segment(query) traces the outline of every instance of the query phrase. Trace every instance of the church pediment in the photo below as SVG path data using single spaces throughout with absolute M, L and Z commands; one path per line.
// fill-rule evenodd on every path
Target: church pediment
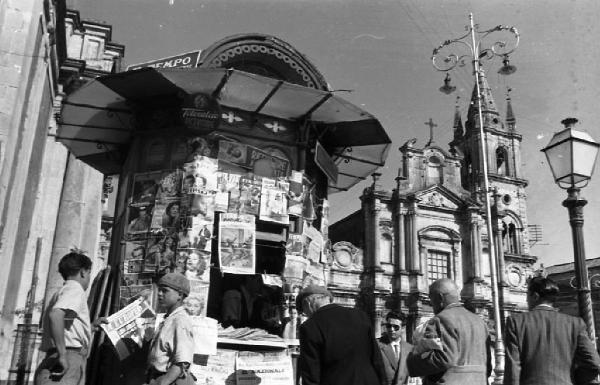
M 465 200 L 450 190 L 441 186 L 435 186 L 433 187 L 415 194 L 416 197 L 419 201 L 419 205 L 445 209 L 456 210 L 465 203 Z

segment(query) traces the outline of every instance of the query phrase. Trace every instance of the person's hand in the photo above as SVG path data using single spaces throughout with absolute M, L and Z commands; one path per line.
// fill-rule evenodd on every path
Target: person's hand
M 63 377 L 67 371 L 69 367 L 68 360 L 67 362 L 66 357 L 58 355 L 60 356 L 57 357 L 57 361 L 50 369 L 50 377 L 54 379 L 59 379 Z
M 103 324 L 108 324 L 108 320 L 107 317 L 99 317 L 99 318 L 95 320 L 92 324 L 93 331 L 97 331 L 100 329 L 100 325 Z

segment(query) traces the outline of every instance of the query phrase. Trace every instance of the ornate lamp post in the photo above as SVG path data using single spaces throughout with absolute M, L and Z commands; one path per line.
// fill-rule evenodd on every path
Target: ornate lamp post
M 519 42 L 519 35 L 516 27 L 498 26 L 491 29 L 480 31 L 473 20 L 473 15 L 469 13 L 470 25 L 466 27 L 467 33 L 459 38 L 447 40 L 438 47 L 433 50 L 432 59 L 433 66 L 438 70 L 447 72 L 459 66 L 465 66 L 468 59 L 473 63 L 477 95 L 480 144 L 483 172 L 483 191 L 485 199 L 486 221 L 488 240 L 493 309 L 496 339 L 495 344 L 495 383 L 502 383 L 503 379 L 505 353 L 502 338 L 502 330 L 499 301 L 498 273 L 497 268 L 498 264 L 494 239 L 491 210 L 491 193 L 488 176 L 488 156 L 485 144 L 485 134 L 483 126 L 482 99 L 480 85 L 483 74 L 481 63 L 482 59 L 490 60 L 498 56 L 503 58 L 503 67 L 497 72 L 506 76 L 516 71 L 516 67 L 510 65 L 509 56 L 517 47 Z M 503 34 L 516 40 L 510 47 L 505 41 L 496 41 L 487 48 L 482 48 L 482 42 L 492 34 L 496 35 Z M 440 91 L 448 94 L 454 91 L 455 87 L 451 86 L 449 74 L 447 74 Z M 466 53 L 460 56 L 450 51 L 455 48 L 466 49 Z
M 566 118 L 561 123 L 565 125 L 565 129 L 555 134 L 545 148 L 541 150 L 545 153 L 556 183 L 562 188 L 567 190 L 568 196 L 562 203 L 568 210 L 573 240 L 575 273 L 577 282 L 578 304 L 580 317 L 585 321 L 590 337 L 596 342 L 591 296 L 584 248 L 583 225 L 583 207 L 587 204 L 587 200 L 579 196 L 581 188 L 586 186 L 593 172 L 600 145 L 588 133 L 574 129 L 574 125 L 579 121 L 574 118 Z

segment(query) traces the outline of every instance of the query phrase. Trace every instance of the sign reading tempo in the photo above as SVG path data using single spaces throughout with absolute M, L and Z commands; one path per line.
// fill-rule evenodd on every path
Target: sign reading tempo
M 127 71 L 134 70 L 147 67 L 160 68 L 194 68 L 197 66 L 198 60 L 200 56 L 201 50 L 197 50 L 177 55 L 142 63 L 131 65 L 127 67 Z

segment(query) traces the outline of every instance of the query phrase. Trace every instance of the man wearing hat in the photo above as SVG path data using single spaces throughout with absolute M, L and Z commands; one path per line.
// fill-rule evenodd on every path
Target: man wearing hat
M 357 309 L 344 307 L 332 303 L 332 295 L 325 287 L 312 285 L 302 289 L 297 298 L 297 308 L 303 311 L 308 318 L 300 327 L 300 348 L 299 371 L 303 385 L 363 385 L 386 384 L 386 377 L 381 356 L 370 321 L 365 313 Z
M 190 293 L 190 284 L 187 278 L 179 273 L 167 273 L 158 280 L 158 303 L 166 312 L 164 319 L 152 340 L 148 360 L 148 380 L 150 385 L 168 385 L 183 377 L 191 376 L 188 370 L 193 358 L 194 347 L 192 331 L 193 327 L 191 320 L 185 309 L 182 305 L 184 300 Z

